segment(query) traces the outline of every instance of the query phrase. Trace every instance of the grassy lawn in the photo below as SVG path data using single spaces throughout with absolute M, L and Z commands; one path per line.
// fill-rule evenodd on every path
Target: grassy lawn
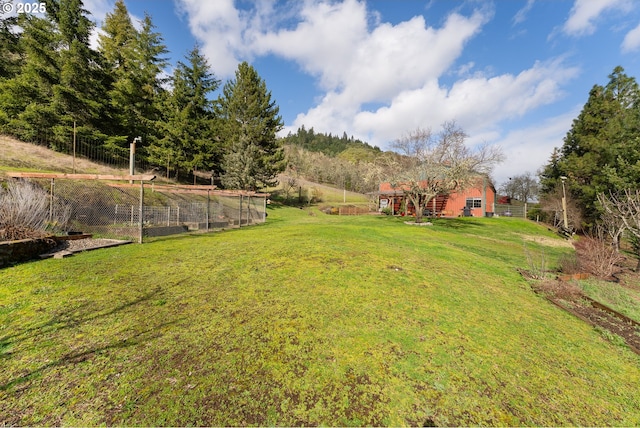
M 640 322 L 640 287 L 637 281 L 631 281 L 627 278 L 627 284 L 622 286 L 613 282 L 600 280 L 595 278 L 576 282 L 586 295 L 604 304 L 634 320 Z
M 438 220 L 433 227 L 414 227 L 392 217 L 339 217 L 290 208 L 273 207 L 264 225 L 212 234 L 161 238 L 149 243 L 88 252 L 67 259 L 38 261 L 0 270 L 0 425 L 415 425 L 633 425 L 640 425 L 640 358 L 626 348 L 609 343 L 597 331 L 534 294 L 515 269 L 528 267 L 523 248 L 552 262 L 571 249 L 544 228 L 523 220 L 503 218 Z

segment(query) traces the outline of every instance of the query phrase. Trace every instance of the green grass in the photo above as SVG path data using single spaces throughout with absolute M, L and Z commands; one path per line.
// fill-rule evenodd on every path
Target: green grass
M 213 234 L 159 238 L 151 242 L 79 254 L 71 258 L 22 264 L 0 271 L 0 425 L 421 425 L 427 421 L 443 425 L 640 425 L 639 358 L 628 349 L 609 343 L 595 330 L 534 294 L 515 269 L 527 265 L 522 245 L 552 261 L 571 250 L 544 228 L 520 219 L 441 219 L 431 227 L 408 226 L 395 217 L 330 217 L 314 211 L 272 207 L 265 225 Z
M 586 295 L 604 304 L 636 321 L 640 322 L 640 288 L 638 285 L 637 278 L 633 278 L 629 274 L 626 282 L 634 282 L 633 286 L 622 286 L 618 283 L 591 278 L 587 280 L 578 281 L 578 284 Z

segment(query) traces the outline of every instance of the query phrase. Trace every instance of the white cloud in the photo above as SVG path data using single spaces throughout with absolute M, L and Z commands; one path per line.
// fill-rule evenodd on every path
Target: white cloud
M 508 178 L 528 171 L 535 174 L 538 169 L 546 165 L 554 148 L 562 146 L 564 137 L 571 127 L 573 119 L 577 116 L 582 107 L 579 106 L 564 114 L 551 118 L 540 124 L 532 127 L 517 130 L 509 133 L 503 138 L 497 140 L 496 144 L 503 147 L 506 157 L 505 161 L 494 170 L 493 176 L 497 185 L 505 182 Z
M 83 4 L 86 10 L 90 11 L 92 19 L 96 22 L 98 26 L 101 26 L 107 13 L 113 12 L 115 1 L 111 0 L 84 0 Z
M 321 131 L 339 132 L 339 125 L 356 136 L 382 147 L 408 130 L 421 126 L 437 129 L 443 121 L 455 119 L 472 135 L 485 135 L 495 129 L 500 122 L 519 117 L 541 106 L 550 104 L 564 96 L 560 86 L 576 76 L 578 72 L 577 68 L 567 67 L 559 60 L 538 63 L 516 75 L 505 74 L 493 77 L 478 76 L 458 81 L 449 89 L 442 87 L 435 76 L 430 78 L 419 88 L 400 91 L 391 98 L 388 104 L 373 111 L 362 111 L 349 104 L 344 93 L 331 93 L 321 101 L 319 105 L 296 118 L 294 126 L 307 125 Z
M 188 17 L 191 30 L 200 41 L 217 75 L 227 78 L 233 74 L 239 61 L 258 56 L 274 55 L 294 62 L 306 73 L 314 77 L 323 94 L 308 111 L 300 113 L 284 132 L 294 131 L 300 126 L 313 127 L 317 132 L 346 133 L 384 148 L 403 133 L 418 126 L 438 129 L 443 121 L 455 119 L 471 136 L 469 144 L 498 141 L 509 147 L 506 174 L 534 171 L 545 161 L 554 146 L 561 144 L 572 118 L 563 117 L 552 123 L 502 136 L 501 126 L 530 112 L 564 97 L 563 85 L 578 75 L 578 70 L 565 64 L 562 59 L 539 61 L 519 73 L 490 75 L 479 72 L 471 73 L 475 63 L 456 64 L 467 42 L 482 31 L 483 26 L 493 18 L 493 10 L 479 9 L 466 17 L 454 11 L 437 27 L 426 23 L 424 17 L 419 15 L 396 24 L 381 21 L 380 15 L 367 9 L 366 3 L 355 0 L 339 2 L 308 0 L 302 3 L 286 3 L 288 10 L 275 10 L 273 3 L 261 2 L 247 10 L 236 8 L 232 0 L 217 0 L 214 7 L 208 0 L 179 0 Z M 603 9 L 622 4 L 621 0 L 602 4 L 600 9 L 591 8 L 578 0 L 573 8 L 570 28 L 580 29 L 579 22 L 590 24 Z M 534 3 L 530 0 L 514 20 L 523 20 Z M 459 79 L 447 86 L 439 81 L 444 74 Z
M 300 12 L 300 21 L 294 29 L 277 30 L 254 36 L 255 43 L 253 47 L 258 54 L 274 54 L 297 62 L 307 73 L 319 77 L 321 86 L 327 90 L 340 86 L 343 82 L 344 75 L 354 61 L 360 47 L 367 37 L 367 13 L 365 4 L 352 0 L 348 0 L 342 3 L 306 3 Z
M 198 0 L 179 0 L 178 6 L 181 11 L 187 14 L 191 32 L 196 38 L 203 43 L 202 49 L 216 73 L 224 77 L 231 76 L 236 68 L 242 54 L 244 44 L 243 37 L 243 32 L 247 23 L 241 20 L 240 11 L 235 8 L 233 0 L 202 1 Z
M 640 24 L 627 33 L 623 41 L 621 48 L 623 52 L 627 53 L 637 51 L 640 47 Z
M 576 0 L 571 10 L 570 15 L 563 27 L 563 31 L 569 35 L 576 36 L 589 35 L 594 33 L 596 28 L 594 23 L 601 14 L 607 10 L 617 9 L 622 10 L 627 10 L 630 6 L 628 0 Z
M 528 13 L 530 12 L 534 5 L 535 1 L 536 0 L 527 0 L 527 1 L 526 5 L 517 12 L 513 19 L 513 24 L 515 25 L 523 23 L 527 18 Z

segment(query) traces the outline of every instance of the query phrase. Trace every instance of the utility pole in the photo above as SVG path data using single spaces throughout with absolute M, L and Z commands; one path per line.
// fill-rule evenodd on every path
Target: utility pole
M 141 141 L 141 137 L 139 136 L 135 138 L 134 138 L 132 142 L 131 144 L 130 142 L 130 161 L 129 159 L 130 166 L 129 164 L 130 175 L 135 175 L 135 156 L 136 142 L 140 143 Z M 130 180 L 130 184 L 133 184 L 133 180 Z
M 565 180 L 567 180 L 567 176 L 561 176 L 560 178 L 562 182 L 563 195 L 562 199 L 563 221 L 563 225 L 565 230 L 568 231 L 568 227 L 567 208 L 566 193 L 565 184 Z

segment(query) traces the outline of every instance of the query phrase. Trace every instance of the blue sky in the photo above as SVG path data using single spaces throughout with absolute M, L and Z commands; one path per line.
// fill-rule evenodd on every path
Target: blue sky
M 400 135 L 417 127 L 438 129 L 444 121 L 455 120 L 469 133 L 469 146 L 485 142 L 501 145 L 508 159 L 496 168 L 493 175 L 498 185 L 513 175 L 536 170 L 546 163 L 554 147 L 562 145 L 562 140 L 586 100 L 593 84 L 605 84 L 614 67 L 621 64 L 628 75 L 638 77 L 640 61 L 640 2 L 632 0 L 586 0 L 564 1 L 536 0 L 455 1 L 445 0 L 298 1 L 168 0 L 124 0 L 135 20 L 148 11 L 170 50 L 170 62 L 182 59 L 187 51 L 199 42 L 216 76 L 224 81 L 233 77 L 238 62 L 246 60 L 255 66 L 280 108 L 287 132 L 302 126 L 340 135 L 344 132 L 385 149 Z M 113 8 L 114 0 L 84 0 L 98 26 Z

